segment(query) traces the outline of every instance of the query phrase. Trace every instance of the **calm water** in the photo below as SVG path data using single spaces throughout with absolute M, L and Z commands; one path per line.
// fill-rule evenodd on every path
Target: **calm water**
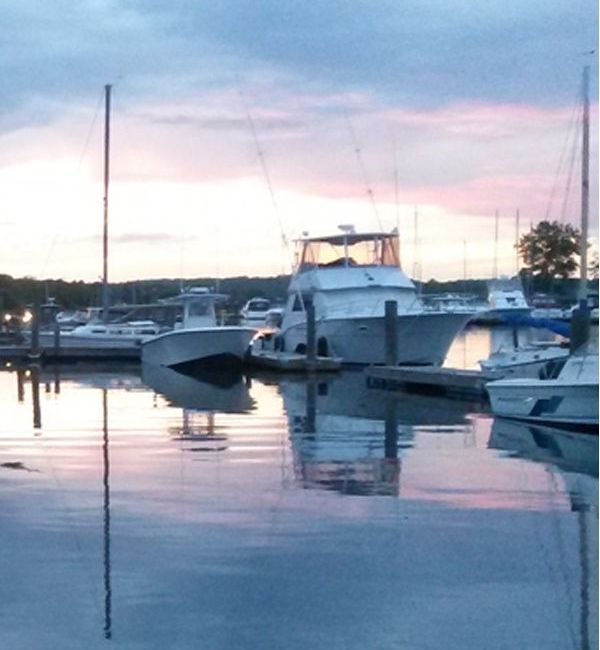
M 492 420 L 482 404 L 408 394 L 395 396 L 366 389 L 361 373 L 348 373 L 310 383 L 300 379 L 266 376 L 249 379 L 220 377 L 217 386 L 165 370 L 113 369 L 91 372 L 66 368 L 57 373 L 0 372 L 0 649 L 89 648 L 336 649 L 595 648 L 598 641 L 598 438 Z M 472 366 L 508 332 L 473 330 L 452 348 L 449 365 Z

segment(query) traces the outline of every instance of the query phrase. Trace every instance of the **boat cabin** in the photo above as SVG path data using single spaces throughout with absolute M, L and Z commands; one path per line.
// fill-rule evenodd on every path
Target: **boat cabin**
M 297 241 L 299 245 L 297 270 L 301 271 L 317 268 L 380 266 L 400 267 L 399 252 L 399 241 L 397 232 L 387 233 L 380 232 L 368 233 L 358 233 L 352 231 L 330 236 L 306 238 Z
M 227 298 L 227 295 L 212 293 L 208 288 L 202 287 L 192 287 L 184 292 L 165 301 L 167 303 L 181 305 L 183 309 L 182 317 L 178 318 L 175 323 L 175 329 L 181 329 L 211 327 L 217 326 L 217 319 L 215 305 L 220 302 L 224 302 Z

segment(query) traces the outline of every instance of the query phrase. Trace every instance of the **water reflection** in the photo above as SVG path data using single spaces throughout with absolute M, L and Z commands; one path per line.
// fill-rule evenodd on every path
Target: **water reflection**
M 490 448 L 499 449 L 511 452 L 513 455 L 539 462 L 550 463 L 565 471 L 586 474 L 598 478 L 599 465 L 598 456 L 599 449 L 598 436 L 587 433 L 580 433 L 550 426 L 534 425 L 496 417 L 493 424 L 489 444 Z
M 104 637 L 109 640 L 112 635 L 112 619 L 111 615 L 112 609 L 111 571 L 110 548 L 110 470 L 109 447 L 108 422 L 108 393 L 107 389 L 102 389 L 103 438 L 102 452 L 103 464 L 103 547 L 104 573 Z
M 350 495 L 384 495 L 395 496 L 399 495 L 402 458 L 402 450 L 413 447 L 414 425 L 468 425 L 466 415 L 474 410 L 475 403 L 404 393 L 379 392 L 368 388 L 363 372 L 345 372 L 330 378 L 317 378 L 301 381 L 290 379 L 281 380 L 280 389 L 288 418 L 290 440 L 293 452 L 295 476 L 302 487 L 331 490 Z
M 209 376 L 210 380 L 206 377 L 198 377 L 180 373 L 169 368 L 150 364 L 142 364 L 142 380 L 144 384 L 166 398 L 170 405 L 188 410 L 207 411 L 229 413 L 241 413 L 250 411 L 253 407 L 254 403 L 250 395 L 242 374 L 238 372 L 214 373 Z
M 579 639 L 574 639 L 574 645 L 584 650 L 598 647 L 598 551 L 599 547 L 598 526 L 598 458 L 599 446 L 598 435 L 569 431 L 555 427 L 527 424 L 498 418 L 494 421 L 489 442 L 490 448 L 505 450 L 518 457 L 547 464 L 550 470 L 558 469 L 569 497 L 572 512 L 577 516 L 579 571 L 578 600 L 579 617 L 578 630 Z

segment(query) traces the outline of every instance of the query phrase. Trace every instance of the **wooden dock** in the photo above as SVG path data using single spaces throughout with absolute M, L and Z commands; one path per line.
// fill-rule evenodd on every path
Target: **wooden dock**
M 312 362 L 308 359 L 306 355 L 285 352 L 262 350 L 254 350 L 245 361 L 248 365 L 273 370 L 288 372 L 328 372 L 340 370 L 342 364 L 342 360 L 338 358 L 316 356 Z
M 391 390 L 408 388 L 425 392 L 441 394 L 478 397 L 486 396 L 485 385 L 488 380 L 480 371 L 430 366 L 417 367 L 413 366 L 372 366 L 366 369 L 367 387 Z
M 13 345 L 9 346 L 0 346 L 0 364 L 30 362 L 65 362 L 111 360 L 141 361 L 141 349 L 128 347 L 96 347 L 92 346 L 80 347 L 63 347 L 57 348 L 51 347 L 43 348 L 36 354 L 32 354 L 30 347 L 22 345 L 18 346 Z

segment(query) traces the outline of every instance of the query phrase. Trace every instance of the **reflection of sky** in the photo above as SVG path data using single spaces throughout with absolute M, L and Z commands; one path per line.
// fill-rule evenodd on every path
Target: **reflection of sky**
M 146 390 L 110 389 L 107 393 L 110 467 L 112 626 L 114 646 L 131 648 L 349 648 L 580 647 L 580 513 L 570 512 L 569 479 L 552 467 L 489 449 L 490 421 L 486 416 L 449 425 L 399 425 L 408 445 L 400 445 L 399 497 L 355 497 L 299 487 L 294 474 L 294 447 L 278 387 L 254 379 L 250 392 L 257 409 L 245 414 L 214 414 L 215 427 L 227 440 L 224 452 L 191 452 L 192 441 L 172 439 L 169 430 L 181 424 L 183 412 Z M 16 403 L 16 374 L 0 373 L 0 463 L 20 461 L 34 472 L 1 467 L 0 645 L 12 648 L 95 648 L 103 645 L 102 389 L 65 379 L 58 395 L 41 393 L 42 427 L 37 437 L 32 429 L 30 383 L 23 404 Z M 371 439 L 371 454 L 382 454 L 382 420 L 351 418 L 357 426 L 345 435 L 323 397 L 317 396 L 318 419 L 329 431 L 326 450 L 330 459 L 349 448 L 349 437 L 358 431 Z M 588 539 L 592 558 L 598 544 Z M 598 608 L 590 598 L 590 619 Z M 313 442 L 318 445 L 321 433 L 317 427 Z

